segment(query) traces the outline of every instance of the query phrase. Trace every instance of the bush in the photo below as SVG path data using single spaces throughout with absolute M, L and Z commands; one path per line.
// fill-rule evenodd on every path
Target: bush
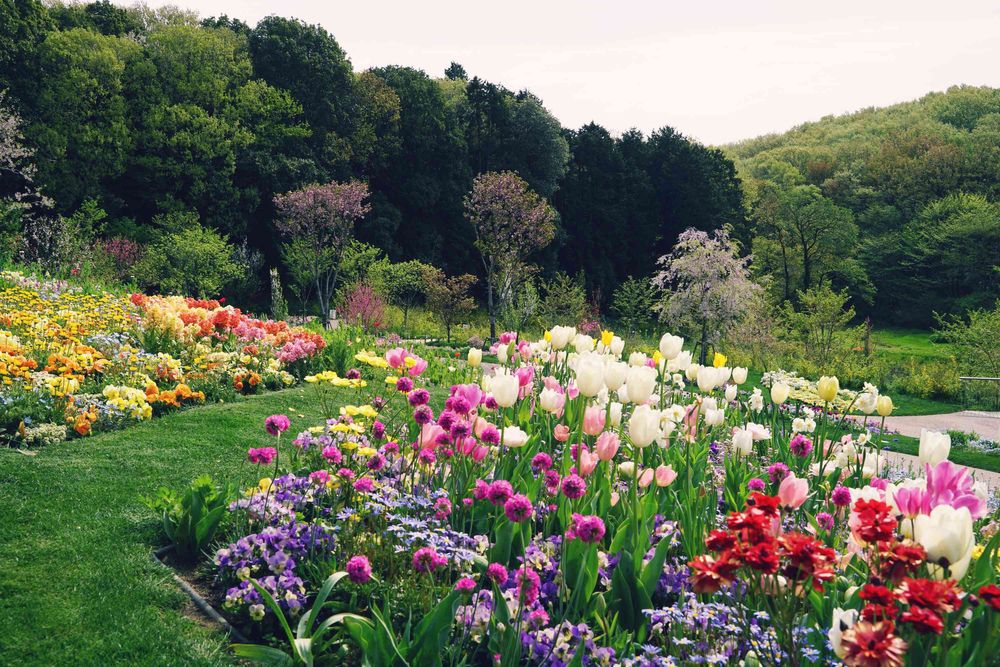
M 343 320 L 349 324 L 359 326 L 366 331 L 371 331 L 382 326 L 384 321 L 385 303 L 383 299 L 369 284 L 359 283 L 354 286 L 346 296 L 341 307 L 341 315 Z
M 168 294 L 196 295 L 201 298 L 217 296 L 226 287 L 241 277 L 240 270 L 233 262 L 234 249 L 225 237 L 212 230 L 199 226 L 188 226 L 177 232 L 165 234 L 150 246 L 146 254 L 135 267 L 136 276 L 146 287 Z
M 545 285 L 545 295 L 540 308 L 540 320 L 549 324 L 563 324 L 576 326 L 581 323 L 587 313 L 587 299 L 581 276 L 576 278 L 571 277 L 565 273 L 559 272 Z
M 163 487 L 159 489 L 156 497 L 144 500 L 148 507 L 163 514 L 163 525 L 168 538 L 175 547 L 175 554 L 180 561 L 187 563 L 194 562 L 212 543 L 222 520 L 228 516 L 226 512 L 229 503 L 235 494 L 231 484 L 216 486 L 208 475 L 202 475 L 195 479 L 182 495 Z
M 614 291 L 611 309 L 612 313 L 617 317 L 620 324 L 628 333 L 635 333 L 647 330 L 653 320 L 653 308 L 656 302 L 656 294 L 648 279 L 636 279 L 631 276 Z

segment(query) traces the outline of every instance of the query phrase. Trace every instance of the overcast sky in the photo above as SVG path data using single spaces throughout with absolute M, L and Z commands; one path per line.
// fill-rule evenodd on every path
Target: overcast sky
M 453 59 L 470 73 L 515 90 L 527 88 L 536 93 L 565 126 L 575 128 L 592 120 L 617 133 L 634 126 L 647 132 L 667 124 L 706 143 L 718 144 L 781 130 L 827 115 L 908 100 L 957 84 L 1000 86 L 1000 1 L 842 0 L 838 2 L 737 0 L 636 1 L 610 0 L 407 1 L 365 0 L 171 0 L 207 16 L 226 13 L 252 24 L 269 13 L 319 23 L 334 35 L 358 70 L 388 64 L 412 65 L 437 78 Z

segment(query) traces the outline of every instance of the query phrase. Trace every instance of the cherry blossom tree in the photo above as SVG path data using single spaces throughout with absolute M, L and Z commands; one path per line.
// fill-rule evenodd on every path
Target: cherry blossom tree
M 555 236 L 555 212 L 545 199 L 533 191 L 523 179 L 513 171 L 483 173 L 474 180 L 471 192 L 465 199 L 465 213 L 475 229 L 475 246 L 480 252 L 486 274 L 491 338 L 496 338 L 497 291 L 510 295 L 521 282 L 518 277 L 530 275 L 530 266 L 525 262 L 530 254 L 548 245 Z
M 716 230 L 712 235 L 704 231 L 689 228 L 678 236 L 678 240 L 671 253 L 660 257 L 656 264 L 661 268 L 653 277 L 652 284 L 662 291 L 662 299 L 658 307 L 662 320 L 688 329 L 700 342 L 700 363 L 706 363 L 708 345 L 716 343 L 728 328 L 740 321 L 749 311 L 762 288 L 751 280 L 749 268 L 750 257 L 740 257 L 738 248 L 725 229 Z
M 286 259 L 293 263 L 292 272 L 300 281 L 313 283 L 315 289 L 324 324 L 328 322 L 330 306 L 337 284 L 339 270 L 344 249 L 353 237 L 355 224 L 369 212 L 371 207 L 367 202 L 368 188 L 366 184 L 358 181 L 343 183 L 335 181 L 324 185 L 314 184 L 292 192 L 275 196 L 274 203 L 278 213 L 276 227 L 286 238 Z

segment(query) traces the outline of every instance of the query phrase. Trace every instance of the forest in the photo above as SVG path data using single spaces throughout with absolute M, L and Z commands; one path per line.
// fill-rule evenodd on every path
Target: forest
M 176 233 L 228 252 L 241 277 L 226 276 L 218 289 L 251 305 L 267 303 L 268 270 L 275 266 L 286 283 L 298 286 L 300 258 L 284 244 L 276 227 L 275 196 L 313 184 L 359 180 L 370 189 L 370 211 L 356 228 L 356 239 L 393 262 L 419 260 L 451 275 L 483 273 L 462 204 L 476 176 L 488 171 L 514 171 L 556 209 L 554 240 L 533 257 L 539 287 L 565 275 L 582 284 L 595 311 L 608 311 L 621 287 L 649 282 L 657 261 L 688 227 L 708 231 L 727 227 L 775 302 L 799 303 L 800 294 L 823 283 L 847 292 L 859 317 L 900 325 L 928 326 L 937 314 L 992 306 L 1000 292 L 1000 89 L 958 87 L 903 104 L 810 122 L 788 132 L 721 147 L 703 146 L 669 125 L 647 133 L 635 129 L 616 135 L 596 123 L 564 129 L 537 95 L 481 79 L 454 62 L 442 73 L 426 73 L 400 63 L 357 72 L 331 32 L 292 18 L 269 16 L 253 26 L 226 16 L 203 18 L 179 8 L 5 0 L 0 5 L 0 79 L 6 148 L 0 169 L 0 233 L 5 261 L 47 261 L 51 272 L 81 271 L 80 258 L 111 254 L 118 268 L 137 262 L 145 247 L 176 244 Z M 163 290 L 169 286 L 134 271 L 129 277 Z

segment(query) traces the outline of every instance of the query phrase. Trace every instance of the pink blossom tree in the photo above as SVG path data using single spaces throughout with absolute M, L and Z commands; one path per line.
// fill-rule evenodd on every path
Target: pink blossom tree
M 520 283 L 517 279 L 519 273 L 528 275 L 526 261 L 530 254 L 548 245 L 555 236 L 555 212 L 545 199 L 533 191 L 521 177 L 510 171 L 483 173 L 474 180 L 472 189 L 465 199 L 465 214 L 473 225 L 476 237 L 475 246 L 480 252 L 486 274 L 491 338 L 496 338 L 496 301 L 494 291 L 501 291 L 501 296 L 510 296 Z
M 292 273 L 305 283 L 311 283 L 315 288 L 324 323 L 328 322 L 330 306 L 337 284 L 339 269 L 344 249 L 353 237 L 355 224 L 369 212 L 371 207 L 366 201 L 368 194 L 368 185 L 359 181 L 340 183 L 335 181 L 324 185 L 314 184 L 292 192 L 275 196 L 274 203 L 278 213 L 276 227 L 287 238 L 286 255 L 293 264 Z
M 658 307 L 662 320 L 687 329 L 700 340 L 700 364 L 706 363 L 708 344 L 717 342 L 727 329 L 741 320 L 749 311 L 762 288 L 751 280 L 749 268 L 750 257 L 740 257 L 738 248 L 725 229 L 717 230 L 713 234 L 690 228 L 680 234 L 672 252 L 661 257 L 656 261 L 661 270 L 654 275 L 652 284 L 662 290 L 663 298 Z

